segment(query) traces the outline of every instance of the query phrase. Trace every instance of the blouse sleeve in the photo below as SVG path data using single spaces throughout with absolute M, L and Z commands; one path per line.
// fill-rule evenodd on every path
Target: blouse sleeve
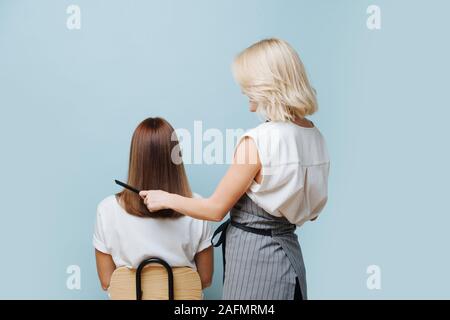
M 100 205 L 97 208 L 96 220 L 95 225 L 93 237 L 93 246 L 99 251 L 103 253 L 110 254 L 110 252 L 107 247 L 105 235 L 104 225 L 104 221 L 102 219 L 102 209 Z
M 197 253 L 202 251 L 211 246 L 212 232 L 211 224 L 207 221 L 202 221 L 203 226 L 202 227 L 202 233 L 200 238 L 200 242 L 197 251 Z

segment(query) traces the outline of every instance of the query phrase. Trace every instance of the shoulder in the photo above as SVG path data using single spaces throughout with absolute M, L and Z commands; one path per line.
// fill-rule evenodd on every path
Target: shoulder
M 269 136 L 270 138 L 270 133 L 275 129 L 274 127 L 274 123 L 270 122 L 264 122 L 255 127 L 248 130 L 241 136 L 236 145 L 238 149 L 243 143 L 245 141 L 252 147 L 253 147 L 255 143 L 257 147 L 261 142 L 262 142 L 266 141 Z
M 268 121 L 260 124 L 257 126 L 248 130 L 244 133 L 243 137 L 250 137 L 255 139 L 262 135 L 268 135 L 272 130 L 276 129 L 277 123 L 272 122 Z
M 256 141 L 260 140 L 263 141 L 272 140 L 270 141 L 275 141 L 278 139 L 285 137 L 291 137 L 295 132 L 295 125 L 289 122 L 275 121 L 269 121 L 261 124 L 256 127 L 249 130 L 243 135 L 243 137 L 247 136 L 252 138 Z
M 116 195 L 110 195 L 102 200 L 98 205 L 97 208 L 97 214 L 100 215 L 104 215 L 113 210 L 117 208 L 118 204 L 116 199 Z
M 271 122 L 265 122 L 245 132 L 238 142 L 238 147 L 242 145 L 244 141 L 247 141 L 245 148 L 241 148 L 251 153 L 258 152 L 261 158 L 261 152 L 268 152 L 267 150 L 278 146 L 280 142 L 284 141 L 286 137 L 290 137 L 292 134 L 289 132 L 290 128 L 286 123 L 280 122 Z
M 325 138 L 321 131 L 316 127 L 314 132 L 316 133 L 312 136 L 312 141 L 316 147 L 315 150 L 314 154 L 316 158 L 317 162 L 324 163 L 330 162 L 330 157 L 329 155 L 327 143 Z

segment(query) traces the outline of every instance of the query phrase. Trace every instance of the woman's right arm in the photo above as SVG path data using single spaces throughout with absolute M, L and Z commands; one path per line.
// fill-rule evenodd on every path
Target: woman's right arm
M 212 195 L 208 198 L 201 199 L 189 198 L 159 190 L 141 191 L 140 194 L 148 208 L 150 212 L 157 211 L 163 209 L 171 209 L 197 219 L 213 221 L 221 221 L 226 215 L 232 207 L 248 189 L 261 168 L 261 164 L 255 142 L 249 137 L 245 137 L 238 146 L 232 164 Z
M 202 286 L 202 289 L 206 288 L 210 286 L 212 282 L 212 278 L 214 269 L 213 264 L 213 247 L 211 246 L 197 253 L 194 258 L 197 269 L 198 274 L 199 274 Z

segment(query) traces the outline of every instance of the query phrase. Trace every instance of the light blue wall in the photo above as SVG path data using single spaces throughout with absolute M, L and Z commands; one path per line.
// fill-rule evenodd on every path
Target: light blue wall
M 0 0 L 0 178 L 1 211 L 0 234 L 0 298 L 106 298 L 98 286 L 91 240 L 96 205 L 104 197 L 119 190 L 112 184 L 113 178 L 125 178 L 130 136 L 137 123 L 147 116 L 164 116 L 176 127 L 192 129 L 194 120 L 202 120 L 205 128 L 249 128 L 258 124 L 258 119 L 247 111 L 247 103 L 231 76 L 230 63 L 237 52 L 261 38 L 275 36 L 288 40 L 300 52 L 318 94 L 321 109 L 312 119 L 327 138 L 332 160 L 328 205 L 317 222 L 309 224 L 298 230 L 307 264 L 310 298 L 450 298 L 449 215 L 448 203 L 450 112 L 448 95 L 450 46 L 448 40 L 450 3 L 446 1 L 330 0 L 313 1 L 199 0 L 186 1 L 40 0 Z M 227 166 L 189 165 L 187 169 L 194 190 L 204 195 L 211 194 Z M 372 3 L 381 6 L 382 30 L 371 31 L 366 28 L 366 7 Z M 81 30 L 69 31 L 66 27 L 66 8 L 70 3 L 81 6 L 82 21 Z M 366 267 L 373 264 L 379 265 L 382 272 L 382 290 L 371 291 L 366 288 Z M 73 291 L 66 289 L 66 266 L 79 265 L 82 271 L 82 289 Z M 217 249 L 214 285 L 206 293 L 208 298 L 221 298 L 221 256 Z

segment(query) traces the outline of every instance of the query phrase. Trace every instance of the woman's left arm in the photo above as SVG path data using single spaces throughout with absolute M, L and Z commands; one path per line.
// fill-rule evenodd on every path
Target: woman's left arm
M 211 197 L 202 199 L 193 198 L 189 198 L 159 190 L 143 191 L 140 194 L 148 208 L 150 212 L 164 209 L 170 209 L 192 217 L 197 219 L 215 221 L 221 221 L 232 207 L 247 190 L 262 167 L 258 155 L 257 148 L 252 138 L 246 137 L 241 141 L 236 150 L 232 164 Z

